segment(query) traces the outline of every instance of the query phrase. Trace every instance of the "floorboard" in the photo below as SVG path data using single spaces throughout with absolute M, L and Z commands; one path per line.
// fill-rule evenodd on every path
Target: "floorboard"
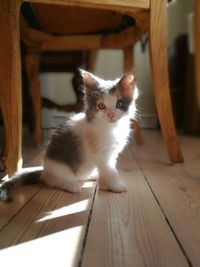
M 0 231 L 11 221 L 13 217 L 14 217 L 18 214 L 20 210 L 24 208 L 24 207 L 34 196 L 40 190 L 40 186 L 36 185 L 38 186 L 24 186 L 20 188 L 17 188 L 12 194 L 14 201 L 10 203 L 4 203 L 0 201 Z M 1 240 L 0 243 L 0 247 L 2 243 L 2 241 Z
M 0 202 L 0 230 L 6 226 L 12 218 L 16 216 L 16 215 L 33 197 L 38 192 L 39 192 L 41 185 L 36 185 L 38 186 L 23 186 L 22 188 L 18 188 L 14 190 L 12 194 L 14 201 L 8 204 L 7 204 Z M 29 143 L 25 146 L 23 150 L 23 154 L 24 162 L 23 167 L 32 167 L 41 165 L 42 159 L 41 154 L 42 150 L 42 146 L 40 146 L 36 147 Z M 8 179 L 6 174 L 2 172 L 0 178 L 4 180 Z
M 191 266 L 200 266 L 200 254 L 199 252 L 200 244 L 200 192 L 199 174 L 195 175 L 197 170 L 193 170 L 192 166 L 196 166 L 198 161 L 198 168 L 200 171 L 200 158 L 196 156 L 198 155 L 200 146 L 196 144 L 200 144 L 199 139 L 181 138 L 181 141 L 185 157 L 185 163 L 174 165 L 169 164 L 160 136 L 156 133 L 149 132 L 146 136 L 146 143 L 144 147 L 139 149 L 132 146 L 132 151 L 139 164 L 142 171 L 148 182 L 150 187 L 166 217 Z
M 185 136 L 179 138 L 186 163 L 171 165 L 159 131 L 143 131 L 145 144 L 137 147 L 132 141 L 120 158 L 118 167 L 128 187 L 128 192 L 120 194 L 96 190 L 96 182 L 86 182 L 81 194 L 70 194 L 63 191 L 52 189 L 41 185 L 31 186 L 24 186 L 15 190 L 13 194 L 15 200 L 12 204 L 0 203 L 0 265 L 8 267 L 15 266 L 23 267 L 27 266 L 92 267 L 176 267 L 200 267 L 200 157 L 200 138 L 193 138 Z M 23 150 L 25 167 L 41 165 L 41 147 L 35 148 L 32 144 Z
M 51 267 L 60 266 L 78 266 L 82 253 L 82 249 L 85 238 L 85 234 L 96 185 L 95 182 L 88 182 L 84 184 L 81 194 L 72 194 L 59 190 L 44 187 L 40 185 L 20 187 L 13 191 L 14 202 L 10 203 L 4 203 L 0 202 L 0 262 L 7 267 L 16 266 L 46 266 Z M 41 165 L 41 147 L 35 148 L 32 145 L 24 150 L 24 167 L 31 167 Z
M 18 212 L 15 216 L 0 232 L 0 259 L 5 261 L 7 266 L 30 266 L 77 266 L 81 253 L 82 245 L 85 235 L 85 231 L 92 201 L 95 186 L 93 182 L 89 182 L 84 185 L 89 188 L 83 188 L 83 192 L 80 194 L 70 194 L 61 191 L 48 188 L 43 188 L 29 201 L 25 207 Z M 13 258 L 16 253 L 19 254 L 13 263 Z M 28 250 L 28 258 L 24 253 Z
M 124 162 L 120 164 L 127 170 L 121 172 L 127 184 L 128 192 L 120 194 L 115 194 L 107 192 L 98 192 L 95 199 L 93 212 L 83 259 L 82 267 L 103 267 L 107 266 L 122 267 L 129 267 L 133 266 L 142 267 L 146 266 L 151 267 L 178 267 L 189 266 L 165 218 L 135 160 L 131 156 L 129 152 L 129 155 L 124 157 Z

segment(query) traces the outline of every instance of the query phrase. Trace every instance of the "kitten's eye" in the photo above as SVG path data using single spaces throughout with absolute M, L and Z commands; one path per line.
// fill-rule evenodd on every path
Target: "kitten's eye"
M 116 105 L 116 108 L 120 108 L 119 109 L 123 108 L 124 105 L 123 102 L 119 100 Z
M 105 109 L 105 105 L 103 103 L 99 103 L 97 106 L 99 110 L 104 110 Z

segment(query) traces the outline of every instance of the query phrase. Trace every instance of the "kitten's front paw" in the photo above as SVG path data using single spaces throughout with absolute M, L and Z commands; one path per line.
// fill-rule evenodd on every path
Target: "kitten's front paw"
M 81 191 L 81 187 L 79 182 L 72 182 L 68 183 L 68 184 L 66 188 L 67 191 L 73 193 L 80 193 Z
M 126 182 L 121 181 L 123 180 L 119 180 L 117 181 L 113 184 L 109 188 L 112 192 L 119 193 L 127 191 L 127 187 L 125 183 Z
M 99 178 L 99 182 L 98 183 L 100 191 L 101 190 L 105 190 L 103 191 L 108 190 L 109 190 L 108 186 L 106 185 L 104 179 L 103 178 Z

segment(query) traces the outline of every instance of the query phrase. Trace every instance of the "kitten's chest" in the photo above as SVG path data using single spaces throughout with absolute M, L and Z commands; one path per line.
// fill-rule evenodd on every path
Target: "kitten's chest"
M 127 137 L 126 131 L 123 131 L 116 128 L 117 129 L 101 129 L 101 130 L 97 128 L 98 129 L 88 129 L 85 134 L 85 140 L 87 145 L 89 149 L 92 153 L 102 153 L 109 150 L 113 150 L 117 149 L 125 144 Z

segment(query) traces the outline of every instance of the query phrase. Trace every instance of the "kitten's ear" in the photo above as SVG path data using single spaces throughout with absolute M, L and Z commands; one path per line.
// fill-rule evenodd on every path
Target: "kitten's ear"
M 86 92 L 91 92 L 96 89 L 98 88 L 99 84 L 94 75 L 91 73 L 87 71 L 80 69 L 79 70 L 80 72 L 84 82 L 86 88 Z
M 119 82 L 120 89 L 125 96 L 132 96 L 134 91 L 135 85 L 135 78 L 133 72 L 130 72 L 128 73 L 123 76 Z
M 75 91 L 76 95 L 79 95 L 80 92 L 83 93 L 85 92 L 85 88 L 83 78 L 81 72 L 81 70 L 79 69 L 77 69 L 74 74 L 73 78 L 72 79 L 72 84 Z

